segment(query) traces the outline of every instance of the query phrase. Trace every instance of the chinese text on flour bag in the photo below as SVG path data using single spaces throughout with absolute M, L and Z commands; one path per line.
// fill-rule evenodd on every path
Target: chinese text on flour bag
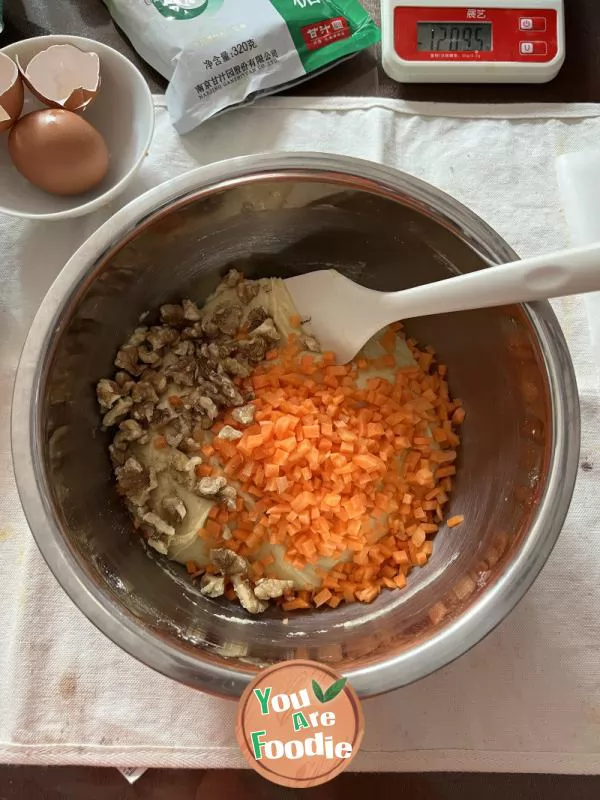
M 379 39 L 379 30 L 357 0 L 105 0 L 114 20 L 125 32 L 140 55 L 170 82 L 166 95 L 171 118 L 179 133 L 187 133 L 203 121 L 225 110 L 293 85 L 376 43 Z

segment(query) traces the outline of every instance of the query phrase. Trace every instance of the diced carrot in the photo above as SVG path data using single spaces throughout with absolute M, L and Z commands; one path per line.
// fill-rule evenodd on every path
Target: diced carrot
M 232 458 L 236 455 L 238 451 L 236 445 L 232 442 L 222 439 L 214 439 L 213 452 L 218 451 L 219 455 L 223 457 L 228 460 Z
M 428 445 L 431 443 L 431 439 L 428 437 L 419 436 L 415 436 L 413 440 L 413 443 L 415 446 Z
M 329 366 L 324 368 L 324 373 L 326 377 L 337 377 L 344 376 L 348 374 L 348 368 L 344 366 Z
M 268 508 L 266 512 L 268 515 L 273 514 L 284 514 L 288 512 L 289 508 L 287 504 L 276 504 Z
M 271 458 L 274 465 L 280 466 L 284 465 L 289 458 L 289 453 L 281 449 L 276 449 Z
M 251 563 L 249 567 L 249 571 L 251 579 L 255 581 L 259 580 L 264 574 L 264 566 L 260 561 L 256 561 Z
M 461 425 L 464 420 L 466 415 L 465 411 L 462 407 L 458 407 L 454 412 L 452 416 L 452 420 L 455 425 Z
M 278 449 L 282 450 L 288 453 L 290 453 L 295 450 L 297 443 L 296 437 L 290 437 L 285 439 L 279 440 L 277 444 Z
M 208 477 L 212 475 L 213 471 L 213 467 L 209 464 L 200 464 L 195 467 L 195 473 L 198 478 Z
M 354 495 L 348 501 L 345 505 L 345 509 L 351 519 L 355 519 L 363 516 L 366 510 L 365 505 L 362 499 L 356 495 Z
M 449 518 L 446 523 L 449 528 L 452 528 L 461 525 L 464 521 L 464 515 L 456 515 Z
M 362 602 L 367 603 L 371 602 L 376 598 L 379 593 L 379 586 L 370 586 L 366 588 L 355 592 L 356 598 Z
M 290 611 L 310 608 L 310 603 L 303 599 L 298 597 L 292 600 L 283 602 L 281 607 L 286 611 Z
M 276 562 L 261 558 L 258 549 L 266 542 L 283 545 L 287 561 L 299 570 L 324 558 L 333 558 L 337 566 L 319 575 L 321 584 L 315 593 L 299 592 L 280 601 L 285 611 L 326 605 L 334 608 L 342 602 L 372 602 L 382 588 L 403 588 L 410 569 L 425 564 L 433 549 L 426 537 L 437 532 L 456 470 L 457 427 L 465 417 L 461 402 L 450 399 L 444 368 L 433 364 L 433 348 L 417 349 L 415 341 L 405 339 L 416 363 L 400 369 L 395 368 L 396 339 L 405 337 L 398 324 L 378 337 L 385 354 L 373 359 L 360 358 L 348 365 L 338 365 L 332 352 L 316 356 L 302 351 L 297 332 L 289 335 L 287 343 L 271 352 L 248 379 L 236 379 L 236 386 L 254 389 L 255 423 L 244 430 L 242 438 L 234 443 L 216 438 L 202 454 L 220 467 L 215 472 L 239 482 L 242 492 L 232 513 L 224 508 L 210 514 L 202 533 L 210 542 L 225 524 L 232 532 L 229 544 L 252 563 L 251 577 L 255 579 Z M 367 376 L 366 388 L 356 386 L 358 370 L 393 368 L 393 378 Z M 211 428 L 215 435 L 231 418 L 226 415 Z M 340 557 L 349 552 L 353 558 L 340 561 Z
M 302 512 L 306 508 L 314 502 L 314 497 L 311 492 L 304 491 L 294 498 L 290 504 L 291 508 L 298 513 Z
M 439 479 L 450 476 L 456 474 L 456 467 L 452 466 L 440 468 L 436 471 L 436 478 Z
M 390 505 L 390 496 L 382 492 L 377 492 L 375 495 L 375 507 L 383 511 L 387 511 Z
M 380 336 L 379 342 L 386 351 L 390 354 L 394 352 L 396 345 L 396 332 L 389 326 L 381 337 Z
M 282 476 L 275 479 L 276 491 L 279 493 L 283 493 L 288 489 L 289 485 L 289 481 L 286 476 Z
M 231 477 L 236 474 L 236 473 L 243 463 L 243 459 L 239 453 L 234 453 L 236 454 L 229 459 L 222 470 L 227 477 Z
M 251 461 L 247 461 L 243 466 L 237 473 L 236 478 L 243 484 L 247 483 L 251 478 L 255 468 L 255 464 Z
M 277 419 L 274 424 L 274 434 L 277 439 L 285 439 L 290 431 L 294 430 L 299 420 L 297 417 L 290 415 L 284 415 Z
M 331 591 L 326 588 L 316 594 L 313 600 L 316 607 L 318 607 L 326 603 L 331 599 L 332 595 Z
M 412 535 L 411 540 L 415 547 L 421 547 L 425 541 L 426 536 L 425 532 L 422 527 L 418 526 L 416 531 Z
M 268 376 L 264 375 L 257 374 L 251 378 L 253 387 L 257 390 L 270 386 L 270 381 Z
M 209 518 L 206 522 L 204 527 L 207 532 L 210 536 L 218 537 L 221 532 L 221 527 L 222 527 L 219 523 L 214 520 Z
M 405 587 L 407 583 L 406 576 L 402 573 L 398 573 L 394 580 L 395 585 L 399 588 L 403 588 Z
M 355 465 L 368 472 L 378 471 L 385 466 L 381 459 L 374 455 L 366 453 L 368 454 L 358 455 L 354 456 L 352 460 Z
M 317 439 L 320 435 L 320 429 L 319 425 L 305 425 L 302 427 L 302 431 L 304 438 L 309 439 Z
M 429 484 L 433 481 L 433 473 L 428 469 L 419 469 L 415 475 L 415 479 L 418 484 L 422 486 L 425 486 Z
M 431 452 L 430 459 L 433 463 L 440 464 L 452 462 L 456 459 L 456 451 L 452 450 L 435 450 Z
M 302 373 L 308 374 L 312 374 L 314 371 L 314 357 L 310 355 L 306 355 L 301 358 L 300 365 L 300 369 Z

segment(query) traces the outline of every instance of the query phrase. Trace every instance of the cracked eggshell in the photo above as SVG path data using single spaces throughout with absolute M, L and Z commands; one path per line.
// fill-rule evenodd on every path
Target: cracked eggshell
M 74 112 L 83 112 L 95 98 L 100 86 L 100 57 L 94 52 L 85 52 L 70 44 L 53 45 L 34 56 L 25 68 L 17 59 L 18 67 L 24 82 L 35 97 L 49 107 L 60 108 Z
M 10 129 L 14 123 L 18 120 L 22 112 L 24 103 L 24 89 L 22 80 L 16 63 L 11 58 L 0 52 L 0 132 Z

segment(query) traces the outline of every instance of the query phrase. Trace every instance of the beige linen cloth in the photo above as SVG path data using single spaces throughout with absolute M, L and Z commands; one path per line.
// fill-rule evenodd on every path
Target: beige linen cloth
M 121 766 L 244 767 L 234 736 L 235 703 L 195 692 L 158 675 L 118 649 L 89 623 L 58 586 L 35 547 L 19 504 L 10 463 L 9 414 L 12 384 L 20 347 L 42 296 L 72 251 L 114 208 L 84 220 L 45 224 L 0 218 L 0 761 L 50 764 L 71 763 Z M 364 703 L 367 731 L 354 770 L 472 770 L 600 773 L 600 401 L 598 375 L 591 354 L 589 321 L 580 298 L 555 302 L 576 365 L 583 415 L 581 467 L 572 508 L 556 549 L 532 591 L 502 625 L 466 656 L 420 683 Z M 600 140 L 600 106 L 468 107 L 404 104 L 396 101 L 277 99 L 212 120 L 182 140 L 173 133 L 161 98 L 157 98 L 157 127 L 153 147 L 127 199 L 196 165 L 251 152 L 283 150 L 324 150 L 372 159 L 405 170 L 446 190 L 482 216 L 523 256 L 566 246 L 569 238 L 555 176 L 556 156 L 596 145 Z

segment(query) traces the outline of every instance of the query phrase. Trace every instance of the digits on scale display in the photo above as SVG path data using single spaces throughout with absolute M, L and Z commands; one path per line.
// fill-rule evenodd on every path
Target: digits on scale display
M 492 47 L 492 23 L 466 23 L 452 22 L 448 23 L 436 22 L 420 22 L 417 27 L 418 31 L 418 51 L 447 52 L 490 51 Z

